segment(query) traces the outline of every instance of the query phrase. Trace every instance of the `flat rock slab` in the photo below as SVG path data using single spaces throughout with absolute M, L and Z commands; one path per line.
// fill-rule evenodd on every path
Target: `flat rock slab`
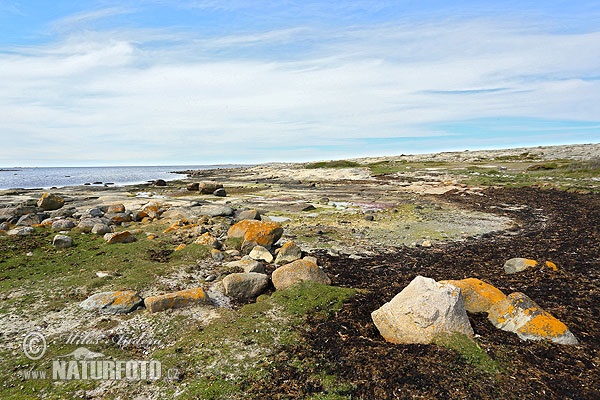
M 80 305 L 83 309 L 90 311 L 98 311 L 105 314 L 125 314 L 133 311 L 143 304 L 143 299 L 134 291 L 116 291 L 112 292 L 104 292 L 95 294 L 83 301 Z
M 234 210 L 231 207 L 222 205 L 204 205 L 199 208 L 199 214 L 206 215 L 210 217 L 225 216 L 230 216 L 234 214 Z
M 432 343 L 438 335 L 443 334 L 460 333 L 472 337 L 474 333 L 467 316 L 460 293 L 460 289 L 453 285 L 436 282 L 432 279 L 418 276 L 389 302 L 371 314 L 373 321 L 380 333 L 388 342 L 400 344 L 420 343 L 425 344 Z
M 149 312 L 156 312 L 163 311 L 167 309 L 173 309 L 186 307 L 198 304 L 209 304 L 211 303 L 210 299 L 202 288 L 193 288 L 157 296 L 148 297 L 143 301 Z

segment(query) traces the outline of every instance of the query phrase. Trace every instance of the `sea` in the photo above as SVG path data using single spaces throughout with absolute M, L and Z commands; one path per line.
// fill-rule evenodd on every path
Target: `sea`
M 144 183 L 158 179 L 162 179 L 166 181 L 186 178 L 186 174 L 178 174 L 174 171 L 214 169 L 228 167 L 236 167 L 232 165 L 192 165 L 190 166 L 123 166 L 101 167 L 30 167 L 0 168 L 0 189 L 11 189 L 21 188 L 26 189 L 45 188 L 86 185 L 95 186 L 119 186 Z

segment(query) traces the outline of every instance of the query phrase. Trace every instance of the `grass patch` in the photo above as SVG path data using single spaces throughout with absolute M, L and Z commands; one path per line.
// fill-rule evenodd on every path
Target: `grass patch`
M 272 362 L 273 357 L 284 349 L 297 344 L 303 340 L 297 329 L 303 319 L 314 314 L 329 315 L 340 309 L 343 302 L 354 294 L 355 290 L 306 282 L 282 291 L 277 291 L 271 296 L 261 295 L 255 303 L 245 305 L 238 310 L 219 309 L 220 317 L 205 326 L 192 326 L 179 322 L 173 324 L 168 337 L 177 337 L 176 341 L 167 347 L 154 352 L 151 357 L 162 361 L 165 368 L 176 368 L 181 371 L 184 381 L 188 382 L 181 398 L 223 399 L 234 398 L 244 398 L 245 388 L 251 387 L 254 382 L 264 382 L 274 371 L 276 364 Z M 335 387 L 336 379 L 321 372 L 324 387 Z
M 305 165 L 306 170 L 307 169 L 333 168 L 353 168 L 362 166 L 358 163 L 353 161 L 345 160 L 337 160 L 335 161 L 325 161 L 310 163 Z
M 343 302 L 353 295 L 356 291 L 352 289 L 325 285 L 313 282 L 304 282 L 282 291 L 277 291 L 270 297 L 274 303 L 283 307 L 287 313 L 293 316 L 302 316 L 311 313 L 328 315 L 327 314 L 338 311 L 342 306 Z
M 456 333 L 451 334 L 439 335 L 434 342 L 436 344 L 447 348 L 456 351 L 465 361 L 481 371 L 491 374 L 497 374 L 501 372 L 500 364 L 494 360 L 473 340 L 464 334 Z

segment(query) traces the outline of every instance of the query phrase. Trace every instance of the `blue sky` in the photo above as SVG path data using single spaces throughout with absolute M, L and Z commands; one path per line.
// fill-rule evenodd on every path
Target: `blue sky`
M 274 1 L 246 0 L 28 1 L 0 0 L 0 118 L 1 166 L 169 165 L 295 161 L 454 150 L 600 142 L 600 1 L 344 1 Z

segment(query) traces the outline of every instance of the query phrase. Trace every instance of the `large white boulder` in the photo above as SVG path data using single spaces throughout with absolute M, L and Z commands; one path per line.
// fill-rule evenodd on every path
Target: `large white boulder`
M 372 318 L 381 335 L 389 342 L 406 344 L 417 343 L 427 344 L 433 342 L 439 334 L 461 333 L 473 337 L 473 331 L 467 316 L 459 288 L 453 285 L 445 283 L 439 283 L 432 279 L 418 276 L 390 301 L 372 313 Z

